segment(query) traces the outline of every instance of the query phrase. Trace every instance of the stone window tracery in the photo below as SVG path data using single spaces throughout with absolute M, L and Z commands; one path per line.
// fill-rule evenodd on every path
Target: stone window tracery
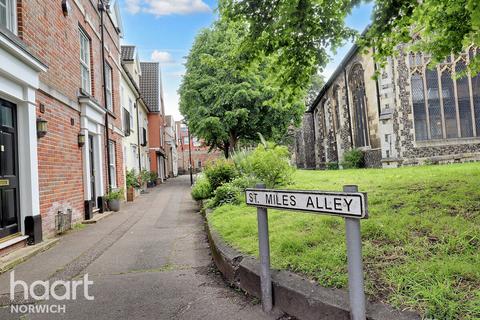
M 415 136 L 417 141 L 436 139 L 466 138 L 480 135 L 480 83 L 479 74 L 474 77 L 468 75 L 460 78 L 456 76 L 465 72 L 468 61 L 475 54 L 475 50 L 470 49 L 468 55 L 462 55 L 456 59 L 449 57 L 437 67 L 432 68 L 428 66 L 430 59 L 420 54 L 410 54 L 408 59 L 410 71 L 411 90 L 414 119 Z
M 364 72 L 363 67 L 359 64 L 357 64 L 351 68 L 349 79 L 352 96 L 353 115 L 354 137 L 354 143 L 355 147 L 361 147 L 369 145 L 368 133 L 367 116 L 366 102 L 365 95 L 365 89 Z

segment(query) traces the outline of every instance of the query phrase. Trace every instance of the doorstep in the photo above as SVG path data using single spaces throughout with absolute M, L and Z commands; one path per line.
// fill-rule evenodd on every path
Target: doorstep
M 113 214 L 113 211 L 109 211 L 111 212 L 106 212 L 99 214 L 101 213 L 95 213 L 92 219 L 88 220 L 84 220 L 83 219 L 82 224 L 94 224 L 105 218 L 106 218 L 112 214 Z
M 0 257 L 0 274 L 1 274 L 13 268 L 20 263 L 34 256 L 35 255 L 48 249 L 55 245 L 60 239 L 58 238 L 53 238 L 49 239 L 44 239 L 41 243 L 34 245 L 24 247 L 9 253 L 7 255 Z

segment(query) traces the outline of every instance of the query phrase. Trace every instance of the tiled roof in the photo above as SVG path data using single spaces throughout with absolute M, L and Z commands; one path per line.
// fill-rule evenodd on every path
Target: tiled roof
M 155 112 L 160 112 L 160 68 L 158 62 L 140 62 L 142 74 L 140 78 L 140 92 L 150 111 Z
M 121 55 L 122 61 L 133 61 L 135 56 L 135 46 L 121 46 Z

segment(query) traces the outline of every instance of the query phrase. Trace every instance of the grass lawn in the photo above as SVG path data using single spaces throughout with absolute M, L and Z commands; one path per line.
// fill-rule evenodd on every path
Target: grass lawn
M 295 183 L 287 188 L 338 191 L 346 184 L 357 184 L 362 192 L 368 192 L 369 219 L 362 222 L 364 269 L 366 273 L 366 290 L 371 300 L 386 302 L 403 309 L 417 310 L 426 318 L 441 319 L 480 319 L 480 163 L 437 166 L 408 167 L 395 169 L 346 170 L 338 171 L 296 171 Z M 273 268 L 291 270 L 316 280 L 321 285 L 329 287 L 346 288 L 348 279 L 347 270 L 344 222 L 341 218 L 283 211 L 269 210 L 271 254 Z M 216 209 L 210 216 L 213 227 L 230 244 L 244 253 L 258 256 L 256 209 L 244 205 L 236 206 L 226 205 Z

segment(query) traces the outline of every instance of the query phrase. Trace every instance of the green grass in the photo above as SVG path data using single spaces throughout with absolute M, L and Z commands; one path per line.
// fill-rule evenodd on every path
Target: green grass
M 370 219 L 362 221 L 362 229 L 364 268 L 366 275 L 366 290 L 371 300 L 389 303 L 400 308 L 414 310 L 431 319 L 480 319 L 480 163 L 437 166 L 408 167 L 396 169 L 345 170 L 339 171 L 297 171 L 291 189 L 341 190 L 344 184 L 358 184 L 360 191 L 368 193 Z M 344 223 L 341 218 L 283 211 L 269 210 L 270 237 L 272 266 L 278 269 L 286 269 L 303 274 L 315 280 L 321 285 L 329 287 L 346 288 L 348 284 Z M 227 242 L 244 253 L 258 256 L 257 231 L 255 208 L 240 205 L 219 207 L 209 216 L 213 226 Z

